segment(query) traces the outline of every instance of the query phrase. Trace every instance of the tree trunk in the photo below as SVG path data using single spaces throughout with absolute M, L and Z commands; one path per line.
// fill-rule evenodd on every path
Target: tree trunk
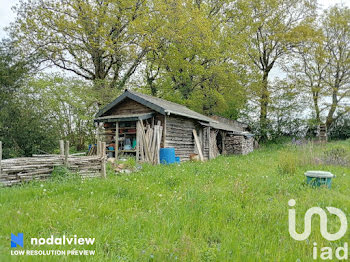
M 329 130 L 330 127 L 334 121 L 334 114 L 337 108 L 338 102 L 337 96 L 338 94 L 338 87 L 336 87 L 333 89 L 332 98 L 332 102 L 331 107 L 329 111 L 327 116 L 326 121 L 327 130 Z
M 317 123 L 317 124 L 321 123 L 320 116 L 320 111 L 318 101 L 319 97 L 318 92 L 313 92 L 313 99 L 315 112 L 316 116 L 315 116 Z
M 267 117 L 269 101 L 268 83 L 268 79 L 269 71 L 265 70 L 263 73 L 262 85 L 260 101 L 260 126 L 262 139 L 265 140 L 267 137 Z

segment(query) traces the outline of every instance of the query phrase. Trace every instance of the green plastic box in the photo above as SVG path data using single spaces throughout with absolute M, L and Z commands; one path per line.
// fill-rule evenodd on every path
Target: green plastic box
M 305 174 L 305 175 L 307 179 L 307 184 L 308 184 L 314 187 L 319 187 L 323 186 L 324 187 L 331 188 L 332 179 L 334 176 L 332 173 L 324 171 L 307 171 Z

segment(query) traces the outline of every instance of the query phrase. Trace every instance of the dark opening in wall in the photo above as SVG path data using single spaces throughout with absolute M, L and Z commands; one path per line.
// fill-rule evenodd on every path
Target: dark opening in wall
M 218 132 L 216 138 L 216 142 L 219 153 L 222 154 L 222 137 L 221 132 Z

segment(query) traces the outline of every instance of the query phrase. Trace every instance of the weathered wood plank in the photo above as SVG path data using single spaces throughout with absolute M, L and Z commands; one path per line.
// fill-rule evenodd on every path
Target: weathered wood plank
M 202 152 L 201 146 L 198 138 L 197 133 L 195 129 L 193 129 L 193 133 L 195 142 L 199 155 L 201 161 L 204 161 L 204 158 Z
M 65 144 L 65 151 L 64 149 L 65 154 L 64 152 L 65 158 L 64 163 L 67 168 L 69 168 L 69 164 L 68 160 L 69 154 L 69 141 L 66 141 Z
M 120 123 L 116 122 L 115 140 L 115 158 L 118 159 L 119 153 L 119 124 Z
M 167 130 L 167 116 L 164 116 L 163 131 L 163 146 L 164 148 L 168 146 L 166 144 Z
M 140 150 L 140 143 L 139 145 L 140 137 L 140 125 L 139 121 L 137 121 L 136 126 L 136 162 L 139 162 L 140 156 L 139 158 Z
M 113 108 L 107 112 L 106 113 L 105 115 L 126 115 L 144 113 L 148 113 L 153 112 L 153 110 L 135 101 L 128 98 L 126 98 L 123 102 L 119 103 L 117 107 Z
M 102 143 L 101 158 L 101 173 L 103 178 L 106 178 L 106 142 L 104 142 Z

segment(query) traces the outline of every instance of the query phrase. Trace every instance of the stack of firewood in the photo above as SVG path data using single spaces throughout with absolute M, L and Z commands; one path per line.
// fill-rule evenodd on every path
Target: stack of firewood
M 99 156 L 69 156 L 67 161 L 65 164 L 65 156 L 59 155 L 42 155 L 42 156 L 18 158 L 2 160 L 0 168 L 0 185 L 10 186 L 33 180 L 45 180 L 50 177 L 55 167 L 60 166 L 67 166 L 71 172 L 78 173 L 83 178 L 101 176 L 102 169 L 102 161 L 105 161 Z
M 2 160 L 0 176 L 0 183 L 6 186 L 9 186 L 23 182 L 31 180 L 43 180 L 50 176 L 55 166 L 60 166 L 64 164 L 64 157 L 60 156 L 47 156 L 49 157 L 44 157 L 28 158 L 30 157 L 22 158 L 17 158 L 5 160 Z

